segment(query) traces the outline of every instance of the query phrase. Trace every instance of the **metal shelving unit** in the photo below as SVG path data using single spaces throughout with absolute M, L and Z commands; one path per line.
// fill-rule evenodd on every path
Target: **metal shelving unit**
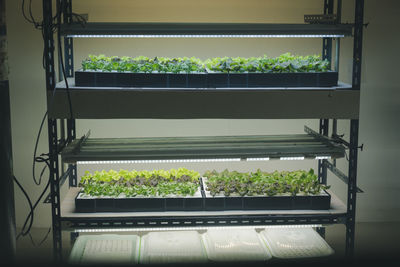
M 72 18 L 72 0 L 64 0 L 62 24 L 59 34 L 63 36 L 66 75 L 70 82 L 69 91 L 74 113 L 72 117 L 67 103 L 68 93 L 64 82 L 56 82 L 54 53 L 55 43 L 51 26 L 53 17 L 52 0 L 43 0 L 45 66 L 49 113 L 48 125 L 51 193 L 50 198 L 52 214 L 54 255 L 56 260 L 61 260 L 62 230 L 133 227 L 183 227 L 196 225 L 219 226 L 245 225 L 310 224 L 324 225 L 340 223 L 346 225 L 346 256 L 352 257 L 354 250 L 355 212 L 356 207 L 357 181 L 358 126 L 359 108 L 364 0 L 356 0 L 354 24 L 341 24 L 341 0 L 337 0 L 336 21 L 333 25 L 315 24 L 209 24 L 89 23 L 84 27 L 74 24 Z M 256 35 L 260 37 L 298 37 L 305 34 L 322 39 L 323 47 L 322 56 L 332 62 L 333 38 L 352 35 L 354 41 L 352 85 L 340 83 L 336 88 L 216 88 L 167 89 L 155 88 L 75 88 L 72 78 L 74 74 L 73 39 L 83 35 L 89 37 L 124 35 L 143 35 L 161 35 L 172 34 L 179 37 L 194 37 L 189 35 L 200 35 L 204 37 L 211 35 Z M 198 158 L 197 153 L 203 158 L 218 157 L 247 159 L 251 157 L 272 157 L 301 156 L 318 159 L 318 174 L 320 182 L 326 184 L 328 169 L 348 184 L 347 204 L 343 204 L 333 193 L 331 210 L 315 211 L 298 210 L 292 211 L 247 211 L 136 213 L 106 213 L 92 214 L 75 212 L 73 203 L 77 188 L 76 161 L 82 160 L 130 159 L 136 154 L 138 159 L 165 159 Z M 263 118 L 296 119 L 300 118 L 319 119 L 320 125 L 318 134 L 307 127 L 306 134 L 297 136 L 255 136 L 234 137 L 228 141 L 230 150 L 211 143 L 221 137 L 198 138 L 198 145 L 187 145 L 192 139 L 143 138 L 125 140 L 76 138 L 75 120 L 85 118 Z M 350 142 L 343 140 L 337 133 L 337 119 L 345 119 L 350 121 Z M 344 156 L 344 148 L 349 150 L 349 166 L 347 175 L 336 168 L 335 158 Z M 177 106 L 164 111 L 162 102 L 169 98 L 179 99 L 188 104 Z M 324 14 L 330 15 L 334 14 L 334 0 L 324 0 Z M 70 190 L 62 202 L 60 196 L 60 188 L 68 178 Z M 336 49 L 336 70 L 338 69 L 339 39 L 335 39 Z M 158 102 L 160 109 L 148 109 L 145 104 Z M 233 107 L 239 103 L 249 103 L 245 109 L 237 110 Z M 133 99 L 139 104 L 135 106 L 123 105 Z M 143 142 L 151 144 L 150 149 L 140 149 Z M 171 143 L 184 149 L 171 151 Z M 333 122 L 333 133 L 329 134 L 329 120 Z M 107 109 L 109 102 L 122 103 Z M 106 153 L 105 147 L 114 148 L 113 153 Z M 207 110 L 199 102 L 208 101 Z M 63 163 L 69 164 L 64 172 Z M 324 228 L 318 230 L 324 236 Z M 278 108 L 285 104 L 285 110 Z

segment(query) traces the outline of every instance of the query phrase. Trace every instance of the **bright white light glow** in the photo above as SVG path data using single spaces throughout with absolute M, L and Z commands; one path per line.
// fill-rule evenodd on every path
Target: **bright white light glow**
M 192 34 L 182 35 L 173 34 L 159 35 L 151 34 L 141 35 L 137 34 L 115 35 L 109 35 L 105 34 L 103 35 L 77 34 L 71 34 L 66 37 L 73 38 L 337 38 L 344 37 L 344 35 L 338 34 L 314 35 L 310 34 L 306 35 L 300 34 L 291 34 L 285 35 L 279 34 L 280 35 L 269 34 L 254 34 L 248 35 L 234 34 L 228 35 L 230 34 L 223 34 L 219 35 L 215 34 L 201 35 Z
M 75 232 L 83 233 L 100 232 L 131 232 L 154 231 L 182 231 L 205 230 L 214 229 L 218 230 L 229 229 L 249 229 L 272 228 L 304 228 L 323 227 L 319 224 L 315 224 L 313 225 L 277 225 L 243 226 L 213 226 L 205 227 L 207 226 L 187 227 L 154 227 L 144 228 L 115 228 L 103 229 L 99 228 L 93 229 L 75 229 Z
M 79 165 L 102 164 L 146 164 L 151 163 L 155 164 L 162 163 L 188 163 L 211 162 L 238 162 L 243 160 L 240 158 L 214 158 L 212 159 L 178 159 L 156 160 L 124 160 L 102 161 L 77 161 L 78 166 Z M 244 158 L 243 161 L 268 161 L 271 159 L 268 157 L 260 157 L 256 158 Z M 304 160 L 305 158 L 304 156 L 298 157 L 280 157 L 279 160 Z M 331 156 L 315 156 L 315 160 L 331 159 Z
M 331 156 L 316 156 L 315 158 L 316 160 L 331 159 Z
M 271 158 L 267 157 L 263 157 L 265 158 L 248 158 L 245 160 L 250 161 L 267 161 Z
M 234 162 L 241 161 L 241 159 L 239 158 L 216 158 L 214 159 L 181 159 L 159 160 L 127 160 L 105 161 L 77 161 L 77 164 L 83 165 L 86 164 L 130 164 L 135 163 L 133 164 L 150 163 L 186 163 L 207 162 Z
M 305 159 L 304 155 L 303 157 L 280 157 L 280 160 L 304 160 Z

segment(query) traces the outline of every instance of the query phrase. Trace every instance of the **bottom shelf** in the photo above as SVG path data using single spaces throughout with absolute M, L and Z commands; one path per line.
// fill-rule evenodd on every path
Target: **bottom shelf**
M 339 199 L 336 195 L 331 192 L 331 208 L 326 210 L 234 210 L 212 211 L 176 211 L 154 212 L 107 212 L 85 213 L 79 213 L 75 211 L 75 198 L 80 188 L 72 188 L 69 189 L 61 205 L 61 219 L 64 223 L 66 227 L 74 228 L 111 227 L 176 227 L 211 226 L 216 225 L 220 226 L 229 225 L 260 225 L 283 224 L 326 224 L 339 223 L 341 218 L 346 217 L 346 206 Z
M 225 262 L 242 262 L 255 261 L 262 262 L 280 260 L 307 258 L 318 258 L 331 256 L 334 252 L 324 239 L 311 227 L 280 227 L 276 226 L 264 228 L 248 228 L 222 229 L 216 228 L 205 231 L 162 231 L 140 232 L 133 234 L 118 235 L 114 234 L 106 234 L 96 235 L 88 234 L 79 236 L 73 247 L 69 258 L 70 262 L 75 264 L 88 263 L 162 264 L 167 263 L 202 263 Z

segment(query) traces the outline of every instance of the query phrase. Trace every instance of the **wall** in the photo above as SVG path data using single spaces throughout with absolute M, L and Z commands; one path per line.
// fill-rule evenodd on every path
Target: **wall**
M 399 128 L 395 115 L 399 113 L 399 91 L 390 71 L 395 69 L 396 62 L 389 60 L 399 42 L 398 37 L 393 38 L 385 28 L 393 23 L 399 10 L 398 5 L 394 8 L 388 5 L 394 1 L 378 1 L 386 4 L 379 5 L 377 0 L 366 1 L 365 17 L 372 24 L 365 30 L 360 125 L 360 142 L 365 143 L 365 150 L 360 154 L 359 169 L 359 186 L 367 192 L 359 196 L 357 219 L 361 221 L 386 220 L 399 220 L 400 205 L 394 201 L 400 183 L 396 180 L 395 153 L 399 151 L 399 144 L 394 133 Z M 74 1 L 74 11 L 78 13 L 89 13 L 89 21 L 140 21 L 245 22 L 284 22 L 301 23 L 304 14 L 320 14 L 324 1 L 318 0 L 297 1 L 227 0 L 212 1 L 178 0 L 130 0 L 107 1 L 103 0 Z M 35 138 L 39 129 L 39 125 L 46 108 L 44 74 L 42 67 L 42 42 L 40 33 L 24 20 L 21 14 L 20 1 L 7 0 L 7 7 L 12 115 L 12 124 L 15 174 L 34 200 L 38 197 L 47 180 L 44 176 L 41 187 L 35 186 L 32 178 L 32 158 Z M 265 54 L 275 56 L 287 52 L 298 54 L 320 54 L 322 44 L 320 39 L 186 39 L 126 39 L 100 40 L 81 39 L 75 41 L 75 66 L 79 69 L 79 62 L 89 54 L 165 56 L 196 56 L 202 58 L 217 56 L 259 56 Z M 77 124 L 78 136 L 84 135 L 90 128 L 93 137 L 214 135 L 301 133 L 305 123 L 317 130 L 318 120 L 113 120 L 78 120 Z M 220 169 L 225 167 L 247 169 L 260 167 L 267 170 L 307 168 L 316 167 L 316 162 L 275 162 L 262 165 L 218 165 L 213 167 Z M 344 39 L 342 43 L 341 80 L 348 82 L 351 76 L 351 60 L 347 56 L 352 53 L 352 39 Z M 51 220 L 50 205 L 41 204 L 35 214 L 35 227 L 49 227 Z M 17 225 L 22 226 L 29 207 L 20 191 L 16 190 Z M 346 188 L 341 181 L 330 175 L 329 181 L 342 199 L 346 196 Z M 353 14 L 353 1 L 344 1 L 343 19 L 346 23 Z M 47 152 L 47 129 L 45 124 L 37 151 Z M 34 1 L 33 12 L 39 19 L 41 12 L 40 1 Z M 347 122 L 339 121 L 340 129 L 347 134 L 349 126 Z M 202 171 L 212 166 L 198 165 L 189 165 Z M 346 160 L 339 160 L 339 166 L 346 170 Z M 109 3 L 117 3 L 122 8 L 114 8 Z M 154 166 L 134 166 L 138 168 L 151 168 Z M 163 164 L 162 168 L 177 167 Z M 110 166 L 116 168 L 126 166 Z

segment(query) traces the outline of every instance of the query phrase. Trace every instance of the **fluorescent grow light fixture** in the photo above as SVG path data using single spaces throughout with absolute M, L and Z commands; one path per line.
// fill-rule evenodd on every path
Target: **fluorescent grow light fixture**
M 61 25 L 60 33 L 64 36 L 78 38 L 155 38 L 277 38 L 288 38 L 292 37 L 297 38 L 321 38 L 325 37 L 330 38 L 338 38 L 352 35 L 352 25 L 348 24 L 320 25 L 322 24 L 284 24 L 262 23 L 117 23 L 113 22 L 105 23 L 100 23 L 90 22 L 83 25 L 78 23 L 68 24 Z
M 271 157 L 256 157 L 254 158 L 220 158 L 198 159 L 182 159 L 148 160 L 113 160 L 91 161 L 77 161 L 77 165 L 104 164 L 147 164 L 170 163 L 190 163 L 213 162 L 229 162 L 252 161 L 267 161 L 271 160 Z M 285 160 L 303 160 L 307 159 L 303 156 L 296 157 L 286 157 L 272 158 L 272 159 Z M 315 156 L 315 160 L 331 159 L 331 156 Z M 309 158 L 312 159 L 314 158 Z
M 318 160 L 331 159 L 331 156 L 316 156 L 315 159 Z
M 71 34 L 66 36 L 70 38 L 339 38 L 344 37 L 344 35 L 338 34 L 321 34 L 317 35 L 307 34 L 206 34 L 202 35 L 196 34 L 186 34 L 182 35 L 178 34 L 159 34 L 161 35 L 153 34 L 127 34 L 123 35 L 103 34 Z
M 319 224 L 314 224 L 312 225 L 258 225 L 250 226 L 246 225 L 242 226 L 206 226 L 184 227 L 151 227 L 141 228 L 143 227 L 137 228 L 113 228 L 105 229 L 101 228 L 95 229 L 75 229 L 75 232 L 82 233 L 88 233 L 111 232 L 131 232 L 154 231 L 190 231 L 197 230 L 222 229 L 220 230 L 227 229 L 239 229 L 272 228 L 306 228 L 323 227 Z
M 187 163 L 208 162 L 236 162 L 241 161 L 241 158 L 216 158 L 212 159 L 177 159 L 155 160 L 126 160 L 104 161 L 77 161 L 77 164 L 83 165 L 92 164 L 136 164 L 157 163 Z

